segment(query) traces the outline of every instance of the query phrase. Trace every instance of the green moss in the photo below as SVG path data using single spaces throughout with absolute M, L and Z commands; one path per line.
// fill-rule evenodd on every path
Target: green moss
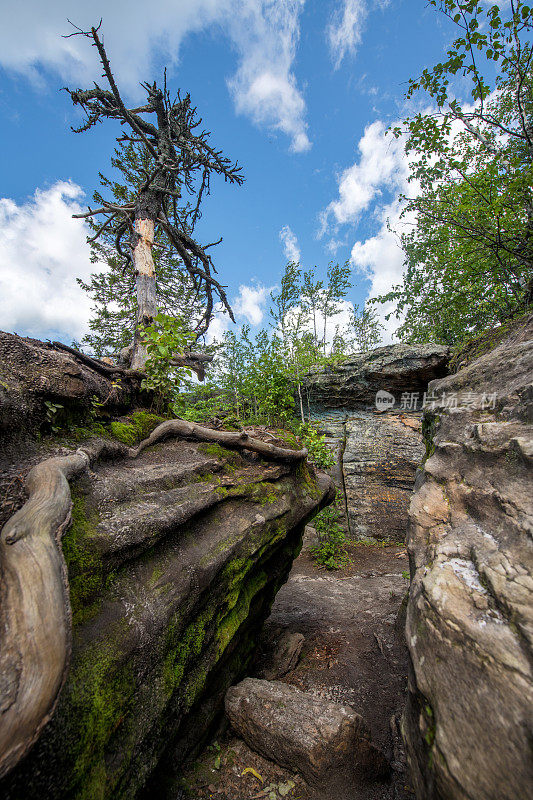
M 198 451 L 206 455 L 209 455 L 226 461 L 230 464 L 236 466 L 242 465 L 242 459 L 238 452 L 232 450 L 224 447 L 217 443 L 202 443 L 198 445 Z
M 192 707 L 200 695 L 207 681 L 208 671 L 204 665 L 201 665 L 193 671 L 187 682 L 187 685 L 184 690 L 183 695 L 184 710 L 187 711 Z
M 103 569 L 101 556 L 93 539 L 97 531 L 98 516 L 96 511 L 89 511 L 86 506 L 86 498 L 74 488 L 72 492 L 72 525 L 63 537 L 62 542 L 62 547 L 67 567 L 70 590 L 70 598 L 74 625 L 78 624 L 94 615 L 99 607 L 93 603 L 89 608 L 85 608 L 101 586 L 103 578 Z
M 304 458 L 297 466 L 295 472 L 296 477 L 303 483 L 307 492 L 311 498 L 316 499 L 320 498 L 321 492 L 316 479 L 311 474 L 307 461 Z
M 107 637 L 105 641 L 98 642 L 86 650 L 78 663 L 73 665 L 68 687 L 69 695 L 68 721 L 71 728 L 69 760 L 72 766 L 72 777 L 74 785 L 82 783 L 75 795 L 76 800 L 102 798 L 108 793 L 105 747 L 110 738 L 120 725 L 127 713 L 135 692 L 134 672 L 131 662 L 124 663 L 122 656 L 113 641 L 113 637 Z
M 235 635 L 243 622 L 249 615 L 251 602 L 258 592 L 262 590 L 268 581 L 268 575 L 263 570 L 242 584 L 241 590 L 235 599 L 235 591 L 230 591 L 228 595 L 229 602 L 232 606 L 229 611 L 218 619 L 216 636 L 217 640 L 217 658 L 221 655 Z
M 440 416 L 431 412 L 426 410 L 423 417 L 422 426 L 422 434 L 425 447 L 425 454 L 422 463 L 423 465 L 431 456 L 435 450 L 434 438 L 438 429 L 440 422 Z
M 163 574 L 163 570 L 160 566 L 156 566 L 153 570 L 148 582 L 149 587 L 154 587 Z
M 103 424 L 94 422 L 94 423 L 87 425 L 74 427 L 69 431 L 68 438 L 73 439 L 76 441 L 84 441 L 88 439 L 98 437 L 105 438 L 108 436 L 108 432 Z
M 113 438 L 128 446 L 133 446 L 149 436 L 149 435 L 155 427 L 165 421 L 164 417 L 145 411 L 136 411 L 129 416 L 126 421 L 113 421 L 109 423 L 109 431 Z
M 163 678 L 166 692 L 169 696 L 180 686 L 188 661 L 200 655 L 206 634 L 206 627 L 212 619 L 214 614 L 214 608 L 208 607 L 182 633 L 180 628 L 181 618 L 178 614 L 168 627 L 166 645 L 167 653 L 163 667 Z

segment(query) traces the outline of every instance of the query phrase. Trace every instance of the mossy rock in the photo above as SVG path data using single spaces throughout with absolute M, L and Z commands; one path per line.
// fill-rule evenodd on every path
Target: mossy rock
M 165 421 L 166 418 L 144 410 L 139 410 L 120 420 L 113 421 L 109 423 L 109 431 L 113 438 L 130 447 L 134 446 L 144 439 L 148 437 L 153 430 L 160 424 Z

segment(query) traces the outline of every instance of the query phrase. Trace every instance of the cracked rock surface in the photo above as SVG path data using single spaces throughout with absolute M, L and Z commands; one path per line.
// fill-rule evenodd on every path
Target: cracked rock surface
M 531 753 L 533 694 L 532 655 L 533 615 L 533 484 L 531 467 L 533 458 L 533 316 L 504 342 L 457 373 L 429 385 L 436 398 L 435 407 L 426 414 L 425 426 L 430 455 L 417 482 L 410 508 L 408 547 L 413 578 L 408 606 L 406 633 L 411 662 L 409 693 L 404 725 L 417 797 L 462 800 L 517 800 L 532 796 L 533 764 Z M 452 394 L 464 399 L 453 409 L 446 401 Z
M 424 453 L 421 429 L 421 405 L 430 380 L 446 375 L 449 356 L 448 348 L 438 345 L 412 345 L 398 344 L 378 348 L 367 353 L 356 353 L 337 365 L 316 369 L 304 377 L 303 388 L 313 417 L 319 424 L 327 443 L 336 454 L 337 463 L 330 473 L 343 496 L 346 516 L 345 525 L 351 539 L 404 542 L 408 508 L 416 472 Z M 376 393 L 382 389 L 394 398 L 394 404 L 385 410 L 376 408 Z
M 305 462 L 276 464 L 252 453 L 176 438 L 146 448 L 136 459 L 117 457 L 97 463 L 72 484 L 72 526 L 63 534 L 62 547 L 68 573 L 72 634 L 72 654 L 69 671 L 53 716 L 28 754 L 0 782 L 2 800 L 90 800 L 131 800 L 138 797 L 177 798 L 170 785 L 185 759 L 201 745 L 222 711 L 226 688 L 246 675 L 255 649 L 255 640 L 300 547 L 305 522 L 324 504 L 331 501 L 334 490 L 330 479 L 309 469 Z M 10 731 L 1 721 L 11 687 L 0 680 L 0 733 L 9 740 Z M 5 660 L 9 655 L 4 642 L 0 652 L 0 675 L 6 675 Z M 4 606 L 0 605 L 0 626 L 5 625 Z

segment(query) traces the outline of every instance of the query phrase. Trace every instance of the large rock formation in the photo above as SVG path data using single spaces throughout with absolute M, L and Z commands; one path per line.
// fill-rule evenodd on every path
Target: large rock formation
M 0 604 L 0 796 L 9 800 L 40 798 L 134 798 L 144 791 L 147 796 L 165 796 L 166 786 L 185 758 L 204 742 L 220 714 L 226 689 L 245 675 L 258 633 L 300 547 L 305 522 L 333 497 L 333 484 L 325 475 L 318 479 L 299 454 L 297 458 L 270 435 L 261 443 L 236 432 L 227 447 L 215 443 L 191 441 L 190 424 L 164 423 L 142 451 L 132 446 L 160 421 L 144 411 L 125 419 L 92 424 L 93 431 L 116 440 L 79 440 L 85 430 L 77 428 L 75 445 L 64 430 L 61 439 L 42 438 L 26 460 L 26 450 L 12 451 L 14 466 L 23 477 L 38 460 L 47 459 L 30 472 L 27 482 L 30 500 L 4 527 L 0 544 L 1 591 Z M 22 361 L 18 389 L 7 392 L 15 409 L 26 403 L 29 414 L 39 418 L 42 395 L 24 390 Z M 88 365 L 83 390 L 75 384 L 70 406 L 76 412 L 76 396 L 83 403 L 100 384 Z M 14 509 L 24 501 L 15 493 Z M 32 364 L 26 382 L 34 383 Z M 64 386 L 66 380 L 57 375 L 57 385 Z M 208 431 L 208 436 L 224 436 L 222 432 Z
M 533 768 L 531 745 L 533 734 L 533 557 L 532 546 L 533 522 L 533 315 L 493 351 L 477 359 L 456 374 L 429 384 L 435 399 L 424 420 L 429 456 L 419 476 L 410 509 L 408 541 L 412 578 L 407 617 L 407 639 L 412 665 L 404 727 L 417 798 L 447 800 L 520 800 L 532 796 Z
M 47 432 L 59 423 L 69 422 L 73 424 L 87 418 L 95 403 L 100 403 L 110 415 L 124 412 L 140 401 L 140 377 L 134 373 L 127 374 L 122 370 L 113 373 L 112 369 L 104 364 L 90 364 L 91 360 L 86 359 L 56 345 L 18 336 L 0 331 L 0 436 L 4 441 L 19 440 L 30 435 L 34 436 L 42 428 Z M 53 404 L 56 410 L 47 406 L 46 402 Z
M 417 469 L 424 454 L 421 426 L 421 410 L 428 382 L 447 373 L 448 349 L 438 345 L 391 345 L 355 355 L 335 366 L 314 370 L 304 379 L 303 392 L 315 420 L 319 422 L 329 444 L 337 454 L 337 464 L 331 473 L 345 500 L 346 525 L 352 538 L 403 541 L 407 523 L 407 511 Z M 376 407 L 376 395 L 379 391 L 388 393 L 393 406 Z
M 395 344 L 374 349 L 368 352 L 356 353 L 334 366 L 320 367 L 310 371 L 304 378 L 302 385 L 304 393 L 309 400 L 311 407 L 351 410 L 374 405 L 376 393 L 381 390 L 387 391 L 395 396 L 398 402 L 403 392 L 414 393 L 424 391 L 429 381 L 447 374 L 448 348 L 432 344 L 417 345 Z

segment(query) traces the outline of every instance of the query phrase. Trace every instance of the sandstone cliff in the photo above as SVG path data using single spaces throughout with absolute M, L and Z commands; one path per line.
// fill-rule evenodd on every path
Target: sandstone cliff
M 429 456 L 418 478 L 410 509 L 408 541 L 412 578 L 407 617 L 407 639 L 412 665 L 404 727 L 417 798 L 453 800 L 521 800 L 532 795 L 533 761 L 531 757 L 533 692 L 532 658 L 533 616 L 533 485 L 531 468 L 533 455 L 533 317 L 529 317 L 497 348 L 475 360 L 454 375 L 429 384 L 436 400 L 423 419 Z
M 428 382 L 447 373 L 448 349 L 438 345 L 408 345 L 398 344 L 355 355 L 333 367 L 317 369 L 305 377 L 303 389 L 314 419 L 319 422 L 328 442 L 337 454 L 337 465 L 331 473 L 345 500 L 346 524 L 352 538 L 404 541 L 407 522 L 407 512 L 416 472 L 424 454 L 421 426 L 421 409 Z M 378 409 L 375 403 L 377 391 L 387 391 L 394 399 L 394 404 L 386 410 Z

